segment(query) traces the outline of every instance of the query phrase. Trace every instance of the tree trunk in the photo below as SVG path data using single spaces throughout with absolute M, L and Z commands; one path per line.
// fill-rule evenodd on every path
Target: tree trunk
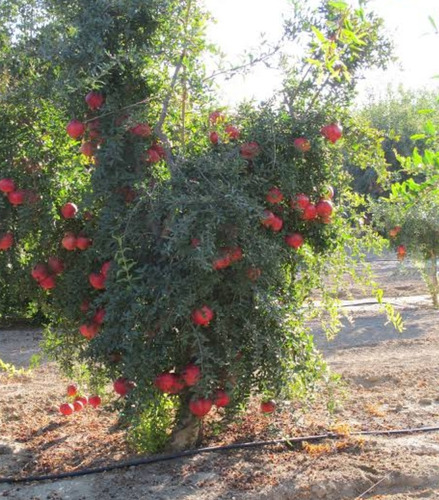
M 439 286 L 437 272 L 438 274 L 437 258 L 436 254 L 432 251 L 432 272 L 431 270 L 432 276 L 431 275 L 432 283 L 432 296 L 433 304 L 434 308 L 438 308 L 439 304 L 438 303 L 438 298 Z
M 179 415 L 178 422 L 172 434 L 169 442 L 167 448 L 170 451 L 181 451 L 195 448 L 200 444 L 202 437 L 202 425 L 201 420 L 193 415 L 189 410 L 189 398 L 187 395 L 183 402 Z

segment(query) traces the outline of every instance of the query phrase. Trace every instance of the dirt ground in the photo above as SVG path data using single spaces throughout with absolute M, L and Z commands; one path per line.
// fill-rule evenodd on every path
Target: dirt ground
M 330 343 L 316 324 L 313 329 L 316 342 L 334 372 L 342 375 L 342 384 L 335 390 L 332 413 L 328 411 L 326 403 L 318 399 L 307 408 L 295 403 L 290 410 L 266 418 L 251 408 L 238 424 L 232 424 L 219 436 L 209 427 L 203 444 L 207 446 L 237 442 L 316 434 L 332 430 L 346 435 L 339 440 L 290 448 L 275 446 L 244 451 L 228 451 L 60 481 L 14 485 L 0 484 L 0 497 L 28 500 L 151 499 L 163 500 L 178 499 L 192 500 L 235 499 L 297 500 L 369 498 L 387 500 L 439 498 L 439 432 L 406 435 L 359 438 L 348 434 L 358 430 L 385 430 L 439 425 L 439 313 L 430 306 L 425 287 L 414 269 L 408 265 L 400 266 L 396 261 L 374 260 L 373 267 L 389 301 L 403 317 L 406 328 L 401 335 L 391 327 L 371 299 L 346 300 L 344 304 L 349 317 L 342 332 Z M 133 455 L 125 442 L 123 430 L 118 427 L 115 416 L 105 410 L 88 408 L 68 418 L 60 416 L 56 409 L 65 399 L 66 380 L 61 377 L 53 364 L 43 363 L 31 373 L 0 374 L 0 477 L 78 470 L 124 460 Z M 0 360 L 26 368 L 31 356 L 39 351 L 40 332 L 28 330 L 0 331 Z M 352 287 L 352 296 L 361 299 L 358 288 Z

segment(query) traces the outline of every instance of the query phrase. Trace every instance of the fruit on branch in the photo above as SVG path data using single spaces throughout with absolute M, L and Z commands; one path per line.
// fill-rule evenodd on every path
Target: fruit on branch
M 405 245 L 399 245 L 397 248 L 397 256 L 398 260 L 404 260 L 405 257 L 407 252 Z
M 79 235 L 76 240 L 76 246 L 78 249 L 83 251 L 89 248 L 92 244 L 92 239 L 87 237 L 83 235 Z
M 213 404 L 218 408 L 228 406 L 230 402 L 230 396 L 223 390 L 217 390 L 215 393 L 213 400 Z
M 303 236 L 299 233 L 293 233 L 286 236 L 285 237 L 285 241 L 287 245 L 295 249 L 299 248 L 303 245 L 304 241 L 304 240 Z
M 91 273 L 89 276 L 89 282 L 94 289 L 98 290 L 104 290 L 105 288 L 105 283 L 106 279 L 104 275 L 100 272 L 98 273 Z
M 111 267 L 111 261 L 105 261 L 101 267 L 101 273 L 104 277 L 106 280 L 109 271 Z
M 209 118 L 209 123 L 212 125 L 216 125 L 219 123 L 224 121 L 225 120 L 225 116 L 219 111 L 217 110 L 215 111 L 210 113 Z
M 69 123 L 66 128 L 67 134 L 73 139 L 77 139 L 81 137 L 84 133 L 86 129 L 85 125 L 81 122 L 78 120 L 74 119 L 69 122 Z
M 50 273 L 46 265 L 42 263 L 37 263 L 34 267 L 31 272 L 31 276 L 38 282 L 39 282 L 47 278 L 50 274 Z
M 137 136 L 144 138 L 146 138 L 152 135 L 152 131 L 151 127 L 147 124 L 145 123 L 141 123 L 129 129 L 130 133 Z
M 310 199 L 306 194 L 300 193 L 290 200 L 290 206 L 292 209 L 303 210 L 310 204 Z
M 91 110 L 96 110 L 101 108 L 105 101 L 105 98 L 102 93 L 94 91 L 91 91 L 86 95 L 85 100 L 87 104 Z
M 229 125 L 225 127 L 225 132 L 231 141 L 232 140 L 237 140 L 240 136 L 240 132 L 238 128 L 234 126 L 230 125 Z
M 200 398 L 196 399 L 192 399 L 189 404 L 189 409 L 192 414 L 199 418 L 203 417 L 209 413 L 212 407 L 212 401 L 209 399 L 203 398 Z
M 93 142 L 89 141 L 85 141 L 81 146 L 79 150 L 80 153 L 87 157 L 91 157 L 95 154 L 96 150 L 96 146 Z
M 284 197 L 281 191 L 276 187 L 271 187 L 266 196 L 266 200 L 268 203 L 275 204 L 281 203 L 283 201 Z
M 315 205 L 311 203 L 309 203 L 304 209 L 302 214 L 301 217 L 303 220 L 308 221 L 314 220 L 317 216 L 317 210 Z
M 330 124 L 325 126 L 321 128 L 321 134 L 328 140 L 332 143 L 335 144 L 342 136 L 342 127 L 336 123 L 332 123 Z
M 402 228 L 400 227 L 402 226 L 395 226 L 394 228 L 390 229 L 389 234 L 389 235 L 391 238 L 395 238 L 400 232 Z
M 64 270 L 65 269 L 65 265 L 63 260 L 57 257 L 51 256 L 48 260 L 48 266 L 50 270 L 51 271 L 56 275 L 57 275 L 61 274 Z
M 86 339 L 91 340 L 96 337 L 96 336 L 99 332 L 100 325 L 96 323 L 92 322 L 91 323 L 87 323 L 80 326 L 79 330 L 80 332 Z
M 263 225 L 268 228 L 269 228 L 275 232 L 280 232 L 283 226 L 283 220 L 279 217 L 269 211 L 264 211 L 264 217 L 261 221 L 262 225 Z
M 192 311 L 191 318 L 194 324 L 198 326 L 202 326 L 207 327 L 214 318 L 214 313 L 206 304 L 200 308 Z
M 77 205 L 71 202 L 66 202 L 61 209 L 61 213 L 64 218 L 66 219 L 70 219 L 75 217 L 78 211 Z
M 212 144 L 217 145 L 219 142 L 219 136 L 217 132 L 213 131 L 214 132 L 210 132 L 209 136 L 209 140 Z
M 133 388 L 134 387 L 134 383 L 123 377 L 120 377 L 114 381 L 113 386 L 114 390 L 118 395 L 123 396 L 127 395 Z
M 99 325 L 101 325 L 104 321 L 106 313 L 106 310 L 103 308 L 98 308 L 95 313 L 92 319 L 93 322 Z
M 252 281 L 256 281 L 261 276 L 262 272 L 259 268 L 251 267 L 253 268 L 249 268 L 246 272 L 247 277 Z
M 16 206 L 23 204 L 25 199 L 26 193 L 24 190 L 15 190 L 17 191 L 12 191 L 7 194 L 9 202 L 13 205 Z
M 305 138 L 296 138 L 293 143 L 295 148 L 299 151 L 303 153 L 310 151 L 311 147 L 311 144 L 309 140 Z
M 14 238 L 12 233 L 11 232 L 7 232 L 0 237 L 0 251 L 8 250 L 9 249 L 13 246 L 14 242 Z
M 12 192 L 16 190 L 16 186 L 14 181 L 12 179 L 8 178 L 2 178 L 4 179 L 0 179 L 0 190 L 4 193 L 8 193 Z
M 260 154 L 261 149 L 258 143 L 256 142 L 249 142 L 241 145 L 240 150 L 240 154 L 244 159 L 251 160 Z
M 190 364 L 186 366 L 185 366 L 182 371 L 181 373 L 181 377 L 187 386 L 193 386 L 197 384 L 201 378 L 201 371 L 200 367 L 194 364 Z
M 146 159 L 147 163 L 153 164 L 158 163 L 161 159 L 161 157 L 158 151 L 155 149 L 151 147 L 146 152 Z
M 39 284 L 43 289 L 48 290 L 52 289 L 56 287 L 56 281 L 54 276 L 51 275 L 47 277 L 39 282 Z
M 76 236 L 72 233 L 70 232 L 66 232 L 61 242 L 61 244 L 66 250 L 71 251 L 75 250 L 77 247 L 77 240 Z
M 325 219 L 325 218 L 329 218 L 332 215 L 333 211 L 333 206 L 331 202 L 332 201 L 324 200 L 320 200 L 316 205 L 317 215 Z

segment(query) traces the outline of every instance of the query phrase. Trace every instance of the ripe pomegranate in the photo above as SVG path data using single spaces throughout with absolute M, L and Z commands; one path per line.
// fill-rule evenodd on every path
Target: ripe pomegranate
M 15 206 L 17 206 L 23 204 L 25 199 L 26 193 L 26 191 L 22 190 L 15 190 L 17 191 L 12 191 L 8 193 L 8 199 L 11 204 Z
M 308 152 L 311 148 L 311 144 L 309 140 L 305 138 L 296 138 L 293 143 L 295 148 L 299 151 L 303 153 Z
M 192 399 L 189 404 L 189 409 L 196 417 L 201 418 L 208 414 L 210 411 L 212 407 L 212 401 L 208 399 L 204 398 L 200 398 L 196 399 Z
M 215 125 L 225 120 L 225 118 L 223 114 L 220 111 L 216 110 L 218 111 L 211 112 L 209 116 L 209 122 L 211 125 Z
M 283 220 L 269 211 L 264 211 L 264 219 L 262 219 L 261 223 L 266 227 L 272 229 L 273 231 L 278 232 L 282 229 L 283 225 Z
M 83 135 L 86 129 L 85 125 L 81 122 L 78 120 L 74 119 L 69 122 L 69 123 L 66 128 L 67 134 L 73 139 L 77 139 Z
M 327 218 L 331 216 L 333 211 L 333 206 L 330 200 L 320 200 L 316 205 L 317 215 L 323 218 Z
M 121 396 L 124 396 L 130 392 L 134 386 L 134 383 L 125 378 L 121 377 L 117 379 L 116 379 L 113 384 L 114 391 Z
M 74 410 L 74 406 L 72 404 L 68 403 L 65 403 L 60 405 L 59 410 L 61 414 L 67 416 L 73 414 Z
M 201 371 L 200 367 L 194 364 L 188 364 L 188 365 L 184 367 L 182 371 L 181 376 L 187 386 L 193 386 L 197 384 L 201 378 Z
M 162 146 L 157 143 L 155 143 L 149 148 L 157 152 L 161 159 L 165 159 L 166 155 L 166 151 L 165 150 Z
M 71 384 L 67 386 L 67 395 L 70 396 L 76 396 L 78 392 L 78 389 L 76 384 Z
M 88 397 L 86 396 L 77 396 L 75 399 L 75 401 L 79 401 L 84 405 L 82 406 L 86 406 L 88 402 Z
M 96 148 L 95 144 L 91 141 L 87 141 L 83 143 L 82 144 L 79 150 L 80 153 L 87 157 L 91 157 L 95 154 Z
M 207 327 L 210 323 L 214 317 L 214 313 L 206 304 L 199 309 L 197 309 L 193 310 L 191 316 L 193 323 L 199 326 L 203 326 Z
M 39 284 L 43 289 L 48 290 L 52 289 L 56 287 L 56 281 L 54 276 L 51 275 L 40 281 L 39 280 Z
M 249 268 L 246 273 L 248 278 L 252 281 L 256 281 L 260 276 L 262 272 L 259 268 L 257 268 L 251 267 L 253 268 Z
M 278 188 L 274 187 L 271 187 L 266 197 L 266 201 L 272 204 L 277 204 L 283 201 L 284 197 L 282 193 Z
M 84 407 L 84 403 L 83 405 L 82 401 L 76 400 L 73 403 L 74 411 L 81 411 Z
M 218 408 L 227 406 L 230 402 L 230 396 L 223 390 L 217 390 L 214 396 L 213 404 Z
M 293 209 L 303 210 L 310 204 L 310 200 L 308 196 L 302 193 L 300 193 L 295 196 L 290 202 L 290 207 Z
M 299 233 L 294 233 L 286 236 L 285 237 L 285 241 L 287 245 L 295 249 L 301 248 L 300 247 L 304 244 L 304 240 L 303 236 Z
M 175 373 L 164 372 L 156 377 L 154 381 L 154 385 L 161 391 L 165 393 L 171 393 L 174 387 L 176 380 L 178 377 Z
M 157 163 L 161 160 L 161 157 L 159 153 L 156 149 L 150 148 L 146 151 L 147 158 L 146 156 L 146 160 L 147 162 L 152 164 Z
M 88 311 L 90 306 L 90 302 L 86 299 L 84 299 L 81 304 L 80 307 L 81 312 L 86 313 Z
M 401 227 L 399 226 L 395 226 L 394 228 L 390 229 L 389 234 L 389 235 L 391 238 L 395 238 L 399 233 L 401 231 Z
M 225 256 L 214 260 L 212 266 L 214 270 L 221 270 L 226 268 L 230 266 L 231 264 L 231 260 L 229 256 Z
M 66 250 L 71 251 L 75 250 L 77 247 L 77 239 L 76 237 L 73 233 L 69 232 L 65 234 L 63 240 L 62 238 L 61 244 Z
M 57 257 L 51 256 L 48 260 L 48 266 L 50 270 L 51 271 L 56 275 L 57 275 L 61 274 L 64 270 L 65 269 L 65 265 L 63 260 Z
M 267 400 L 269 401 L 265 401 L 261 402 L 260 409 L 262 413 L 272 413 L 274 412 L 276 408 L 276 404 L 275 401 L 271 400 Z
M 236 247 L 229 247 L 225 249 L 226 252 L 232 262 L 235 262 L 243 259 L 243 252 L 241 248 L 238 246 Z
M 8 193 L 12 192 L 16 190 L 16 186 L 13 180 L 9 178 L 2 178 L 4 179 L 0 179 L 0 190 L 4 193 Z
M 42 263 L 37 263 L 34 267 L 31 272 L 32 277 L 38 282 L 40 282 L 45 279 L 50 275 L 49 271 L 46 265 Z
M 225 127 L 225 132 L 228 136 L 230 140 L 236 140 L 239 138 L 240 134 L 240 132 L 238 128 L 234 126 L 230 125 L 229 125 Z
M 89 276 L 89 282 L 93 288 L 97 289 L 98 290 L 104 290 L 105 288 L 105 283 L 106 279 L 104 275 L 100 273 L 91 273 Z
M 111 266 L 111 261 L 105 261 L 101 268 L 101 273 L 106 279 Z
M 75 217 L 78 211 L 77 205 L 71 202 L 66 202 L 61 209 L 61 213 L 64 218 L 66 219 L 70 219 Z
M 342 127 L 336 123 L 332 123 L 330 124 L 325 126 L 321 128 L 321 134 L 328 140 L 332 143 L 336 143 L 342 136 Z
M 185 385 L 184 381 L 181 377 L 176 374 L 172 374 L 174 375 L 174 382 L 169 392 L 171 394 L 177 394 L 181 392 L 184 389 Z
M 104 308 L 98 308 L 95 313 L 92 319 L 93 322 L 99 325 L 100 325 L 104 322 L 106 311 Z
M 241 145 L 240 150 L 240 155 L 245 159 L 250 160 L 254 158 L 259 155 L 261 150 L 259 144 L 256 142 L 248 142 L 250 143 L 245 143 Z
M 399 245 L 397 248 L 397 256 L 399 260 L 404 260 L 405 257 L 407 252 L 406 249 L 405 245 Z
M 152 130 L 150 126 L 148 124 L 144 123 L 140 123 L 133 127 L 128 130 L 134 135 L 145 138 L 151 136 L 152 134 Z
M 94 395 L 88 398 L 88 402 L 91 406 L 95 408 L 101 405 L 101 400 L 100 396 L 96 395 Z
M 76 247 L 81 250 L 83 251 L 89 248 L 92 244 L 92 239 L 89 238 L 83 235 L 79 235 L 76 240 Z
M 215 145 L 217 145 L 219 142 L 219 136 L 217 132 L 213 131 L 214 132 L 210 132 L 209 137 L 210 142 Z
M 311 203 L 307 205 L 303 211 L 301 218 L 304 220 L 309 221 L 315 219 L 317 216 L 317 210 L 315 205 Z
M 91 340 L 97 335 L 99 331 L 100 325 L 92 322 L 93 323 L 87 323 L 80 326 L 79 330 L 80 332 L 86 339 Z
M 191 240 L 191 244 L 192 248 L 198 248 L 200 246 L 201 242 L 201 240 L 197 238 L 192 238 Z
M 91 110 L 96 110 L 100 108 L 101 108 L 105 101 L 105 97 L 100 93 L 95 91 L 91 91 L 86 95 L 85 100 L 87 104 Z
M 3 250 L 7 250 L 13 246 L 14 240 L 13 234 L 9 232 L 7 232 L 0 237 L 0 251 Z

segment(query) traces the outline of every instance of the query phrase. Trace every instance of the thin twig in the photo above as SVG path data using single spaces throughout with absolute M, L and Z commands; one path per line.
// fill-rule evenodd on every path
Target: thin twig
M 361 500 L 365 495 L 371 491 L 377 486 L 390 476 L 391 473 L 388 473 L 388 474 L 375 483 L 369 488 L 360 495 L 355 498 L 355 500 Z

